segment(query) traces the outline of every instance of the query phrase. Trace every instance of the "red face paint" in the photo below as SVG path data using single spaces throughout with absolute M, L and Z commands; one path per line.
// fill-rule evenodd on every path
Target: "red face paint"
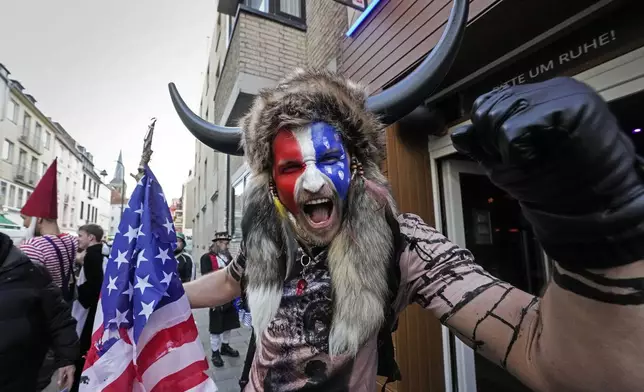
M 297 140 L 291 131 L 283 129 L 278 132 L 273 142 L 272 146 L 274 162 L 273 169 L 273 177 L 278 195 L 279 199 L 291 213 L 297 214 L 298 208 L 295 198 L 295 188 L 298 178 L 303 174 L 306 167 L 303 158 L 301 150 Z

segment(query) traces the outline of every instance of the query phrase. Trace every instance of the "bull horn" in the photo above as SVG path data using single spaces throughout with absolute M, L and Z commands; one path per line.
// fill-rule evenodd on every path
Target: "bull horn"
M 172 102 L 182 122 L 195 137 L 201 142 L 219 152 L 231 155 L 242 156 L 244 153 L 240 145 L 241 135 L 241 129 L 236 127 L 229 127 L 216 125 L 203 119 L 193 112 L 186 104 L 180 95 L 174 83 L 170 83 L 168 86 Z
M 408 114 L 430 96 L 443 80 L 456 58 L 464 34 L 468 19 L 469 0 L 455 0 L 445 29 L 438 43 L 419 66 L 411 73 L 395 85 L 376 95 L 369 97 L 366 104 L 368 110 L 379 115 L 381 121 L 385 124 L 390 125 Z

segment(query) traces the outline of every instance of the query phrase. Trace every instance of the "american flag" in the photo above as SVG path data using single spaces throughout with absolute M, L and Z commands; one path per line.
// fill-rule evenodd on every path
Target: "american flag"
M 138 183 L 123 214 L 107 265 L 99 303 L 94 323 L 92 342 L 81 378 L 80 391 L 217 391 L 216 386 L 206 373 L 208 366 L 188 300 L 177 273 L 177 263 L 173 252 L 176 247 L 176 233 L 165 197 L 161 188 L 150 169 L 146 167 L 144 175 Z

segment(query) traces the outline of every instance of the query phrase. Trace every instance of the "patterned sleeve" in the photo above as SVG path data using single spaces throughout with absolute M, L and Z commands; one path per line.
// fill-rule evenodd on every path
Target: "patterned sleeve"
M 246 264 L 245 249 L 245 245 L 243 242 L 240 247 L 239 253 L 235 259 L 227 266 L 227 270 L 230 276 L 236 281 L 241 283 L 243 277 Z
M 43 256 L 42 251 L 37 248 L 34 244 L 34 240 L 33 238 L 26 241 L 20 245 L 20 249 L 23 253 L 29 257 L 31 261 L 37 263 L 44 264 L 44 260 Z
M 401 231 L 406 243 L 401 259 L 401 276 L 407 302 L 415 302 L 432 312 L 446 326 L 473 349 L 512 373 L 526 384 L 539 390 L 539 382 L 527 352 L 538 320 L 539 299 L 521 291 L 491 275 L 475 262 L 471 252 L 454 244 L 433 228 L 427 225 L 417 216 L 405 213 L 399 218 Z

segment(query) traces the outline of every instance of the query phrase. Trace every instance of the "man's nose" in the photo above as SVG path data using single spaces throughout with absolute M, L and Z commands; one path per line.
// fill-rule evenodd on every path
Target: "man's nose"
M 315 165 L 316 164 L 306 163 L 306 168 L 303 174 L 302 182 L 302 186 L 304 190 L 311 193 L 315 193 L 319 192 L 325 183 L 324 179 L 320 172 Z

